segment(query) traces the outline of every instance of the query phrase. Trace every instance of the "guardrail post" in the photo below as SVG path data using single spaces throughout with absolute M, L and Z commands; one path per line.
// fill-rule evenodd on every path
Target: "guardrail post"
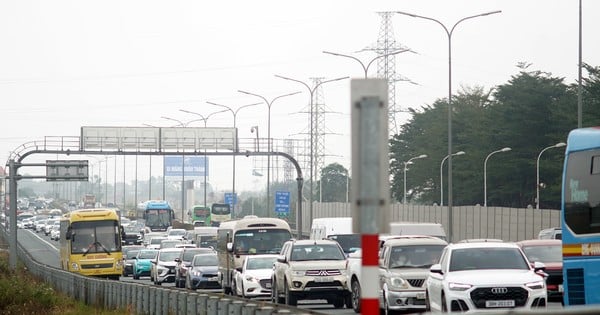
M 210 296 L 207 301 L 207 315 L 218 315 L 218 302 L 220 298 L 216 296 Z
M 189 293 L 190 295 L 189 291 L 184 291 L 178 290 L 176 295 L 177 301 L 176 315 L 177 314 L 187 314 L 187 302 L 188 301 L 187 297 Z
M 194 315 L 198 313 L 196 309 L 197 308 L 197 304 L 198 294 L 194 292 L 195 293 L 191 293 L 187 294 L 186 299 L 186 314 L 190 315 Z
M 279 309 L 273 314 L 292 314 L 292 311 L 285 309 Z
M 154 304 L 152 305 L 150 313 L 153 314 L 162 314 L 162 293 L 159 288 L 153 287 L 152 289 L 153 294 L 155 298 L 154 300 Z
M 154 293 L 154 289 L 153 291 L 150 286 L 143 286 L 142 291 L 142 298 L 143 302 L 142 307 L 143 305 L 142 310 L 144 314 L 153 314 L 152 310 L 154 309 L 156 298 Z
M 228 313 L 228 306 L 232 301 L 231 299 L 227 298 L 222 298 L 218 301 L 217 306 L 217 313 L 220 315 L 227 315 Z
M 181 292 L 178 290 L 169 290 L 169 299 L 168 297 L 169 302 L 168 309 L 168 313 L 171 314 L 171 313 L 176 314 L 180 313 L 179 310 L 180 306 L 179 305 L 178 292 Z
M 242 308 L 245 303 L 246 302 L 242 301 L 236 300 L 229 304 L 228 311 L 228 315 L 241 315 L 242 313 Z
M 168 289 L 167 289 L 162 288 L 158 290 L 161 292 L 162 298 L 162 310 L 161 314 L 168 314 L 169 312 L 169 305 L 171 304 L 169 299 L 170 293 Z
M 207 307 L 208 301 L 208 297 L 210 297 L 206 294 L 199 294 L 197 298 L 196 305 L 196 312 L 202 314 L 207 314 L 208 310 L 208 305 Z
M 257 308 L 257 304 L 251 303 L 247 303 L 249 304 L 245 304 L 242 308 L 242 315 L 254 315 Z
M 275 308 L 271 306 L 262 306 L 264 307 L 257 308 L 254 314 L 257 315 L 270 315 L 274 313 L 275 312 Z

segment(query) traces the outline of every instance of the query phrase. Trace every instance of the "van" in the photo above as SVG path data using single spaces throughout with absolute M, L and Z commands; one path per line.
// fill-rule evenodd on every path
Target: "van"
M 422 235 L 433 236 L 443 240 L 447 240 L 446 234 L 443 226 L 439 223 L 413 222 L 390 222 L 390 235 Z
M 562 229 L 559 227 L 554 227 L 552 228 L 544 229 L 540 231 L 538 235 L 538 239 L 562 239 Z
M 313 219 L 311 227 L 310 239 L 316 240 L 328 238 L 330 235 L 351 234 L 353 233 L 352 228 L 352 217 L 331 217 L 327 218 L 319 218 Z

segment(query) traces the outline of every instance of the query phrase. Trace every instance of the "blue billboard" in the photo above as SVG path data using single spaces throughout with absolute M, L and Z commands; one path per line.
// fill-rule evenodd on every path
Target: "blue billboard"
M 208 157 L 204 156 L 163 156 L 164 176 L 167 177 L 175 177 L 180 178 L 184 175 L 189 178 L 190 177 L 201 177 L 208 176 L 209 163 Z M 184 174 L 182 174 L 182 166 L 183 170 Z
M 288 191 L 276 191 L 275 194 L 275 211 L 276 213 L 289 215 L 290 209 L 290 192 Z

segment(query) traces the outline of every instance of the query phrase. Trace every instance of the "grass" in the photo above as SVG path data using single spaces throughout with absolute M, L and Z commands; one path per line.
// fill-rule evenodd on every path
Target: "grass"
M 20 262 L 14 271 L 9 266 L 8 252 L 0 248 L 0 314 L 39 314 L 41 313 L 53 315 L 89 314 L 110 315 L 130 314 L 125 310 L 104 310 L 86 305 L 82 302 L 73 299 L 61 293 L 54 290 L 51 286 L 28 273 Z

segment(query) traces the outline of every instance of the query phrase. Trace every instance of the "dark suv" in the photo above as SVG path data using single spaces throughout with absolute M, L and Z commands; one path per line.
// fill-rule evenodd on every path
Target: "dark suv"
M 177 263 L 175 267 L 175 286 L 181 288 L 185 288 L 186 275 L 189 268 L 194 255 L 199 254 L 211 253 L 215 253 L 214 249 L 208 248 L 184 248 L 181 252 L 178 258 L 174 259 Z

